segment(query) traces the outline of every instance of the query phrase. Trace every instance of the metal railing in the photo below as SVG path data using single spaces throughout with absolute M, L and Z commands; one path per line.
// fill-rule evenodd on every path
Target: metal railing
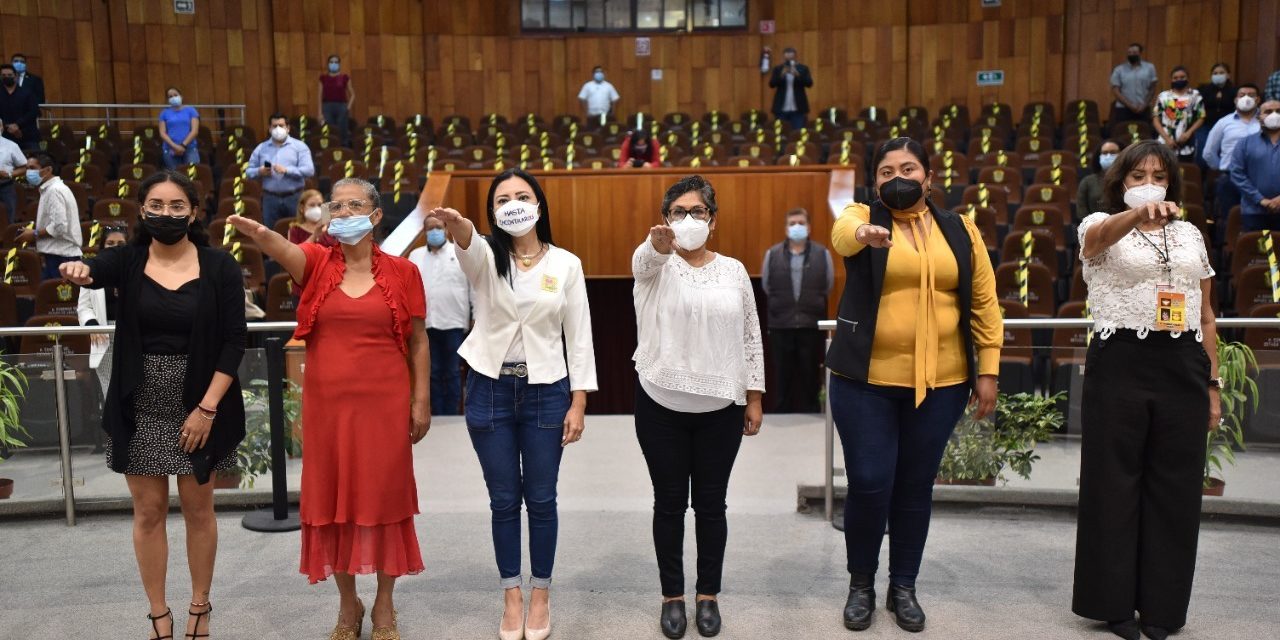
M 171 107 L 167 104 L 121 103 L 48 103 L 40 105 L 42 113 L 37 123 L 63 123 L 71 125 L 74 131 L 77 123 L 83 123 L 117 125 L 126 124 L 134 126 L 156 122 L 158 111 Z M 220 132 L 226 126 L 245 125 L 247 107 L 243 104 L 185 104 L 201 112 L 202 125 L 207 121 L 218 125 L 207 127 L 214 132 Z M 82 129 L 76 133 L 85 133 Z

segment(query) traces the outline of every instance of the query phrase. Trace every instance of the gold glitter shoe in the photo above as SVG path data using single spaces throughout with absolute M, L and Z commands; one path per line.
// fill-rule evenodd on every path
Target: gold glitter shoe
M 392 624 L 390 626 L 378 627 L 374 626 L 370 640 L 401 640 L 401 636 L 398 632 L 397 623 L 397 612 L 393 610 Z
M 360 605 L 358 617 L 355 628 L 338 622 L 330 636 L 329 640 L 357 640 L 362 633 L 363 625 L 363 619 L 365 612 L 365 607 L 362 601 L 357 600 Z

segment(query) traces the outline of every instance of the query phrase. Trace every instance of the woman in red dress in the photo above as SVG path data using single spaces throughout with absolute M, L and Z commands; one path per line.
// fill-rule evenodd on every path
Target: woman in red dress
M 418 270 L 410 261 L 383 253 L 372 242 L 371 232 L 382 216 L 376 187 L 358 178 L 335 182 L 328 208 L 332 221 L 328 231 L 340 244 L 330 248 L 313 243 L 296 245 L 254 220 L 233 216 L 228 221 L 252 239 L 302 286 L 295 337 L 306 340 L 307 361 L 303 397 L 304 450 L 301 499 L 302 545 L 300 569 L 314 584 L 334 574 L 341 598 L 339 621 L 330 640 L 355 640 L 362 631 L 364 608 L 355 591 L 355 574 L 378 573 L 378 589 L 371 615 L 374 640 L 398 640 L 392 594 L 397 576 L 419 573 L 424 569 L 413 520 L 418 511 L 411 445 L 421 440 L 430 427 L 429 350 L 424 326 L 425 294 Z

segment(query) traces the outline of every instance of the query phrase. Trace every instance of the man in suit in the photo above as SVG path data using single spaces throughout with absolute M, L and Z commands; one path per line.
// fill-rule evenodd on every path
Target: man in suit
M 40 138 L 37 122 L 39 111 L 35 96 L 29 91 L 18 86 L 16 70 L 11 64 L 3 63 L 0 67 L 0 117 L 4 122 L 3 136 L 14 142 L 25 152 L 30 152 L 38 149 Z
M 788 123 L 794 130 L 805 126 L 809 109 L 806 89 L 813 86 L 813 80 L 809 68 L 796 60 L 796 50 L 788 46 L 784 51 L 784 62 L 773 69 L 769 83 L 770 88 L 775 89 L 772 111 L 775 117 Z
M 28 90 L 35 96 L 37 104 L 44 104 L 46 101 L 45 89 L 43 81 L 40 77 L 30 73 L 28 69 L 27 59 L 24 53 L 16 53 L 11 56 L 11 61 L 16 73 L 16 82 L 18 87 Z

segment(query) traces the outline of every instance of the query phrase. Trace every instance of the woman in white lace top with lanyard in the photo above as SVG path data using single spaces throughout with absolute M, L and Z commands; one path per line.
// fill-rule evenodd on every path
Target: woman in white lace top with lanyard
M 661 206 L 664 223 L 654 227 L 633 254 L 634 298 L 638 328 L 638 347 L 634 355 L 639 380 L 635 413 L 636 431 L 655 489 L 653 532 L 663 597 L 660 625 L 667 638 L 682 638 L 687 627 L 683 559 L 685 514 L 691 489 L 697 540 L 696 622 L 701 636 L 717 635 L 721 622 L 716 597 L 719 592 L 727 536 L 726 501 L 728 481 L 743 435 L 755 435 L 760 430 L 765 376 L 761 334 L 754 295 L 748 273 L 740 261 L 708 250 L 705 245 L 718 220 L 714 188 L 697 175 L 684 178 L 668 189 Z
M 1104 177 L 1104 211 L 1087 216 L 1078 227 L 1084 273 L 1096 333 L 1087 352 L 1082 401 L 1082 450 L 1073 611 L 1084 617 L 1106 622 L 1114 635 L 1134 640 L 1142 633 L 1159 640 L 1185 625 L 1195 565 L 1207 429 L 1217 429 L 1220 417 L 1215 315 L 1209 303 L 1213 273 L 1200 230 L 1179 218 L 1180 182 L 1177 160 L 1169 148 L 1149 140 L 1125 148 Z

